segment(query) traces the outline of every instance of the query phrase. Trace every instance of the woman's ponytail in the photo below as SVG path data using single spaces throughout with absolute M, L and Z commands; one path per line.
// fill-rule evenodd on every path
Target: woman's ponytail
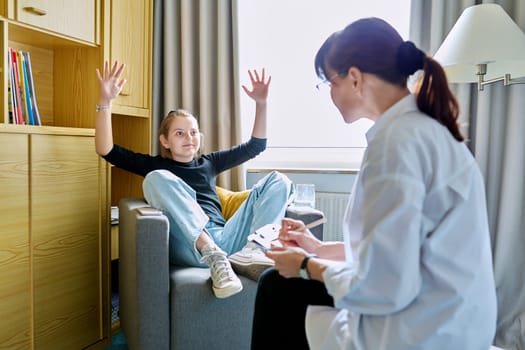
M 458 122 L 459 108 L 458 102 L 450 90 L 448 84 L 444 70 L 439 63 L 429 56 L 425 56 L 423 66 L 424 73 L 417 92 L 417 103 L 418 107 L 421 111 L 435 119 L 445 126 L 456 140 L 461 142 L 465 138 L 460 134 Z

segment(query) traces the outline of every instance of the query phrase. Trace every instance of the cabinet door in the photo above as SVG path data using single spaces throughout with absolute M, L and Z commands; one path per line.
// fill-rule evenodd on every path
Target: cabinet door
M 96 8 L 97 0 L 17 0 L 17 12 L 16 19 L 21 22 L 52 31 L 92 43 L 96 43 Z
M 81 349 L 100 340 L 102 332 L 102 304 L 103 297 L 102 266 L 104 259 L 101 254 L 101 204 L 104 199 L 100 195 L 102 187 L 99 166 L 99 158 L 94 151 L 94 138 L 86 136 L 48 135 L 31 135 L 30 151 L 32 168 L 30 178 L 32 187 L 31 210 L 32 251 L 34 290 L 34 327 L 35 349 Z
M 1 214 L 0 229 L 0 306 L 1 313 L 0 324 L 0 349 L 30 349 L 30 329 L 31 325 L 30 302 L 29 226 L 29 207 L 28 152 L 28 136 L 24 134 L 9 134 L 0 133 L 0 210 Z
M 117 60 L 126 64 L 125 76 L 127 81 L 120 95 L 115 102 L 114 113 L 118 113 L 143 116 L 149 116 L 149 102 L 151 86 L 151 49 L 150 38 L 152 31 L 150 27 L 151 23 L 151 1 L 135 0 L 112 0 L 111 5 L 111 28 L 110 61 Z M 119 107 L 124 109 L 119 111 Z

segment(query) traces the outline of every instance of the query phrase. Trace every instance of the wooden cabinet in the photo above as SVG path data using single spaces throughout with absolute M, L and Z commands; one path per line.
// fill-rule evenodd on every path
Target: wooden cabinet
M 30 267 L 29 250 L 29 188 L 28 159 L 28 136 L 24 134 L 6 134 L 0 133 L 0 193 L 0 210 L 2 217 L 0 221 L 0 282 L 0 310 L 2 310 L 2 316 L 0 320 L 0 349 L 30 349 L 31 341 L 30 335 L 31 325 Z
M 73 38 L 84 41 L 94 43 L 98 42 L 98 32 L 97 13 L 98 5 L 96 0 L 55 0 L 51 1 L 47 0 L 10 0 L 11 4 L 9 8 L 12 9 L 9 17 L 19 22 L 27 24 Z
M 2 216 L 0 223 L 0 306 L 3 316 L 0 320 L 0 349 L 101 349 L 108 344 L 111 331 L 110 308 L 110 229 L 109 204 L 116 205 L 121 197 L 142 196 L 141 178 L 116 169 L 111 170 L 105 161 L 96 155 L 94 148 L 95 107 L 99 98 L 99 85 L 95 72 L 105 60 L 126 62 L 126 87 L 114 103 L 113 113 L 114 141 L 139 152 L 150 153 L 151 114 L 152 34 L 153 0 L 0 0 L 0 80 L 2 84 L 0 91 L 0 209 Z M 9 123 L 8 95 L 8 48 L 30 52 L 37 103 L 43 126 L 13 125 Z
M 94 147 L 94 131 L 90 129 L 45 127 L 25 132 L 14 126 L 1 126 L 0 131 L 0 168 L 3 174 L 0 178 L 3 195 L 0 199 L 0 208 L 7 218 L 0 223 L 2 230 L 0 252 L 0 277 L 4 282 L 0 288 L 0 306 L 9 315 L 0 319 L 0 349 L 77 349 L 101 346 L 109 341 L 109 318 L 101 315 L 109 315 L 108 295 L 109 235 L 107 228 L 108 218 L 104 211 L 107 206 L 107 165 L 92 151 Z
M 98 101 L 98 81 L 94 70 L 102 65 L 104 58 L 104 46 L 100 43 L 102 24 L 102 0 L 0 0 L 0 45 L 2 52 L 0 63 L 0 103 L 0 209 L 2 216 L 0 223 L 0 308 L 0 349 L 101 349 L 109 343 L 111 329 L 110 315 L 109 166 L 94 151 L 95 106 Z M 8 96 L 8 48 L 30 52 L 37 101 L 43 126 L 15 125 L 9 124 Z
M 113 103 L 113 113 L 150 118 L 151 78 L 152 5 L 152 1 L 136 0 L 112 0 L 110 10 L 110 23 L 108 40 L 109 54 L 108 60 L 112 63 L 116 60 L 126 64 L 125 76 L 127 81 L 120 95 Z
M 89 135 L 70 135 L 66 133 L 55 135 L 37 134 L 31 135 L 30 151 L 31 163 L 30 179 L 31 187 L 31 248 L 33 284 L 35 349 L 81 349 L 102 340 L 104 323 L 101 317 L 105 308 L 101 302 L 105 297 L 102 287 L 107 286 L 102 263 L 109 264 L 100 247 L 107 244 L 107 236 L 102 235 L 101 228 L 106 225 L 102 221 L 101 210 L 106 200 L 105 192 L 101 191 L 104 187 L 106 165 L 93 150 L 95 145 L 92 131 Z M 56 346 L 58 340 L 63 346 Z

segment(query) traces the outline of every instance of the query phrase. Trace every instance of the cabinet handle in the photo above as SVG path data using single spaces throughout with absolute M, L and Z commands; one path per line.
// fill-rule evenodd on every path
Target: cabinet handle
M 43 16 L 47 14 L 47 12 L 46 10 L 35 7 L 23 7 L 23 9 L 34 14 L 41 16 Z
M 119 94 L 121 96 L 130 96 L 130 93 L 121 91 Z

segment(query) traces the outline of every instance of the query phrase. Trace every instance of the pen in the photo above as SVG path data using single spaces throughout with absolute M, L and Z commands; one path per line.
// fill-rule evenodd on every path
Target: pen
M 318 226 L 327 222 L 326 218 L 324 217 L 323 217 L 319 219 L 311 222 L 305 225 L 305 229 L 312 229 Z M 271 241 L 274 242 L 272 241 L 277 241 L 280 239 L 278 238 L 275 239 Z M 264 247 L 264 251 L 265 251 L 270 248 L 268 248 Z M 257 242 L 256 243 L 263 247 L 263 245 Z
M 319 219 L 311 222 L 310 223 L 305 225 L 305 228 L 308 229 L 312 229 L 318 226 L 327 222 L 326 218 L 324 217 L 323 217 Z

